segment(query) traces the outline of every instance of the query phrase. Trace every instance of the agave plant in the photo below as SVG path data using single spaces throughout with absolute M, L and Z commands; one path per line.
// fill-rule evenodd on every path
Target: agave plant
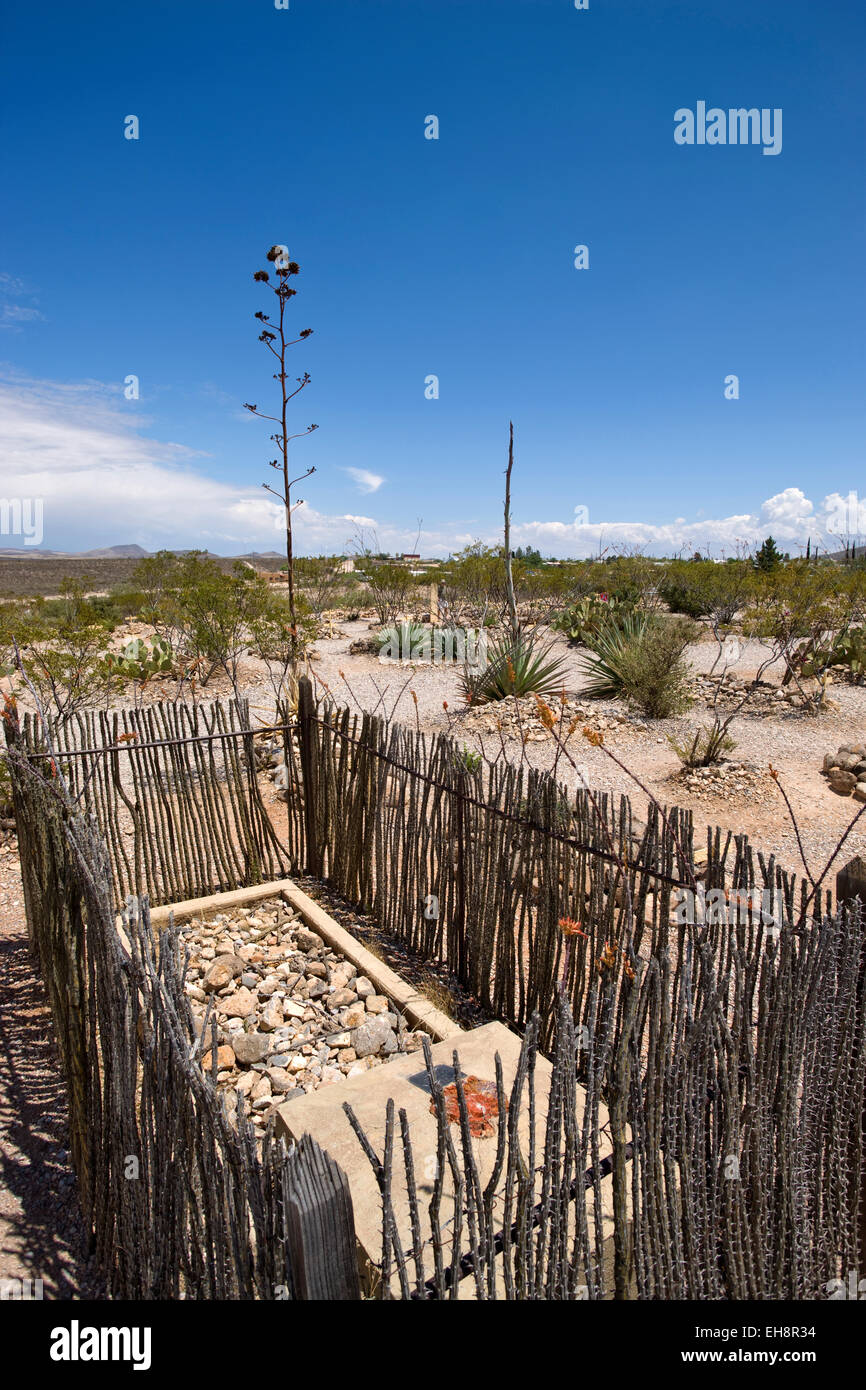
M 515 638 L 506 634 L 492 640 L 488 647 L 486 664 L 480 669 L 465 665 L 461 677 L 462 692 L 467 704 L 473 706 L 499 701 L 509 697 L 535 694 L 552 699 L 562 691 L 567 673 L 567 657 L 553 653 L 554 642 L 540 640 L 533 634 L 522 632 Z
M 431 629 L 421 624 L 411 621 L 405 621 L 399 624 L 387 627 L 379 633 L 377 639 L 380 645 L 380 658 L 389 658 L 399 660 L 429 660 L 431 651 Z

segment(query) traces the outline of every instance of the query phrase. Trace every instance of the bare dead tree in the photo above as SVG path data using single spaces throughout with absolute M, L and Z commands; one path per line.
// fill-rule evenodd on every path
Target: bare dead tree
M 274 266 L 277 282 L 272 288 L 278 300 L 279 312 L 276 322 L 260 310 L 254 315 L 264 326 L 259 338 L 278 361 L 279 370 L 272 375 L 280 385 L 281 408 L 279 417 L 266 414 L 255 404 L 244 403 L 244 407 L 258 417 L 276 423 L 280 429 L 269 437 L 278 447 L 279 457 L 270 461 L 270 466 L 282 475 L 282 488 L 275 488 L 266 483 L 261 485 L 279 499 L 285 511 L 287 578 L 293 654 L 297 661 L 299 644 L 295 598 L 292 512 L 304 499 L 292 502 L 291 489 L 317 470 L 313 466 L 294 479 L 289 478 L 289 445 L 292 440 L 308 435 L 319 427 L 315 424 L 295 434 L 288 434 L 288 405 L 312 380 L 307 372 L 295 379 L 297 384 L 294 390 L 289 391 L 286 364 L 287 349 L 312 335 L 313 329 L 305 328 L 293 340 L 286 336 L 286 310 L 289 300 L 298 292 L 289 285 L 289 279 L 299 273 L 299 264 L 289 259 L 287 248 L 283 246 L 272 246 L 266 257 Z M 254 281 L 270 284 L 268 271 L 260 270 L 254 274 Z
M 511 632 L 514 642 L 518 642 L 520 631 L 513 582 L 510 530 L 511 520 L 510 514 L 511 480 L 514 459 L 513 452 L 513 441 L 514 437 L 513 422 L 509 421 L 509 453 L 507 466 L 504 514 L 504 547 L 506 590 L 510 619 Z

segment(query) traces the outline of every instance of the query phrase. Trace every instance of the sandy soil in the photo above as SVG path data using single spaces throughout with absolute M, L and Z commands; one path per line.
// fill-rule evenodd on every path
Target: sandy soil
M 860 807 L 854 800 L 833 794 L 821 773 L 824 755 L 845 742 L 866 737 L 866 687 L 834 684 L 831 694 L 840 707 L 815 716 L 786 707 L 769 717 L 743 710 L 730 729 L 737 745 L 729 756 L 744 762 L 760 774 L 757 793 L 741 799 L 725 798 L 709 790 L 692 791 L 682 783 L 680 762 L 667 736 L 680 740 L 710 722 L 711 715 L 702 701 L 681 718 L 646 722 L 643 729 L 629 722 L 605 734 L 605 749 L 594 748 L 577 732 L 569 742 L 568 752 L 594 790 L 628 794 L 641 814 L 648 800 L 635 778 L 664 805 L 690 808 L 699 827 L 714 826 L 748 835 L 755 846 L 775 855 L 785 867 L 802 873 L 803 865 L 792 823 L 776 782 L 769 775 L 770 764 L 777 770 L 799 825 L 811 872 L 820 873 Z M 334 624 L 335 636 L 317 640 L 309 665 L 321 694 L 329 692 L 338 704 L 370 710 L 429 732 L 450 732 L 462 744 L 491 758 L 502 755 L 498 736 L 471 731 L 466 720 L 458 667 L 426 664 L 408 665 L 381 662 L 373 655 L 349 655 L 349 644 L 357 638 L 370 636 L 370 620 Z M 573 789 L 578 783 L 578 773 L 550 738 L 525 745 L 513 738 L 506 740 L 506 756 L 538 768 L 556 768 L 558 776 Z M 240 666 L 240 681 L 255 720 L 264 726 L 274 721 L 274 695 L 263 663 L 247 656 Z M 581 667 L 581 653 L 556 637 L 556 646 L 567 662 L 566 691 L 577 696 L 587 682 Z M 744 643 L 734 670 L 738 676 L 751 677 L 769 654 L 759 643 Z M 717 654 L 716 645 L 709 639 L 690 648 L 689 660 L 696 673 L 708 672 Z M 231 698 L 232 688 L 226 676 L 218 672 L 195 697 L 203 701 Z M 846 840 L 838 866 L 856 853 L 866 852 L 866 813 Z M 144 690 L 143 704 L 174 696 L 173 682 L 155 681 Z M 601 716 L 622 713 L 622 704 L 592 701 Z M 770 667 L 763 679 L 778 683 L 782 672 Z M 615 754 L 628 770 L 618 767 L 607 753 Z M 118 697 L 112 704 L 119 708 L 131 700 Z M 150 630 L 136 625 L 143 636 Z

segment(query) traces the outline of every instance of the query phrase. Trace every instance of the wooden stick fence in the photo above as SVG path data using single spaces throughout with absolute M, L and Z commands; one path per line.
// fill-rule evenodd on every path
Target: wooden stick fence
M 746 837 L 711 829 L 699 856 L 689 813 L 650 806 L 646 823 L 638 825 L 627 797 L 571 795 L 549 775 L 503 761 L 471 769 L 453 741 L 326 705 L 316 711 L 307 682 L 301 681 L 296 785 L 303 788 L 306 866 L 368 912 L 394 937 L 425 958 L 444 962 L 489 1013 L 523 1029 L 535 1012 L 542 1018 L 542 1044 L 550 1045 L 559 986 L 564 983 L 578 1024 L 591 1027 L 591 977 L 615 956 L 634 964 L 669 946 L 676 952 L 680 974 L 691 919 L 682 895 L 701 886 L 734 906 L 707 919 L 705 933 L 723 968 L 733 949 L 743 949 L 754 962 L 770 930 L 820 919 L 831 901 L 812 898 L 810 885 L 784 872 L 773 859 L 753 850 Z M 566 917 L 580 924 L 570 943 L 558 925 Z
M 863 1263 L 864 1102 L 866 1098 L 866 929 L 856 900 L 832 914 L 802 916 L 805 891 L 757 856 L 761 876 L 781 901 L 770 933 L 751 911 L 734 923 L 675 923 L 663 909 L 679 872 L 695 873 L 687 817 L 637 833 L 627 804 L 570 805 L 551 781 L 496 767 L 483 778 L 456 764 L 453 746 L 307 706 L 309 727 L 283 749 L 299 765 L 287 773 L 290 799 L 304 794 L 295 827 L 306 827 L 322 869 L 374 907 L 400 936 L 401 912 L 435 883 L 448 914 L 405 913 L 403 933 L 517 1013 L 536 997 L 513 1090 L 506 1098 L 499 1070 L 495 1177 L 481 1186 L 456 1057 L 459 1120 L 453 1134 L 437 1072 L 427 1063 L 438 1134 L 436 1177 L 428 1208 L 435 1258 L 429 1275 L 417 1224 L 419 1163 L 405 1119 L 388 1107 L 382 1155 L 356 1130 L 380 1183 L 382 1232 L 381 1297 L 455 1298 L 465 1278 L 478 1298 L 809 1299 L 822 1297 Z M 212 1029 L 195 1036 L 177 930 L 153 934 L 146 902 L 131 901 L 122 938 L 116 928 L 114 867 L 93 815 L 85 816 L 55 775 L 44 776 L 13 729 L 9 752 L 28 921 L 45 977 L 69 1088 L 71 1148 L 96 1249 L 113 1296 L 140 1298 L 355 1298 L 352 1215 L 345 1177 L 314 1145 L 291 1153 L 268 1140 L 260 1157 L 241 1105 L 231 1124 L 199 1055 L 218 1041 Z M 543 1043 L 553 1058 L 544 1125 L 520 1136 L 521 1095 Z M 728 845 L 709 835 L 707 881 L 753 889 L 755 860 L 744 842 L 726 866 Z M 571 954 L 556 919 L 565 904 L 582 910 L 588 941 Z M 407 1232 L 397 1231 L 393 1187 L 401 1160 L 414 1217 Z M 457 1196 L 447 1260 L 440 1210 L 446 1178 Z M 611 1185 L 612 1257 L 602 1219 L 608 1174 Z M 513 913 L 498 924 L 488 914 L 486 893 Z M 865 877 L 852 869 L 842 885 L 849 899 Z M 364 864 L 349 832 L 367 847 Z
M 289 847 L 280 840 L 265 809 L 258 780 L 254 738 L 245 702 L 193 706 L 160 704 L 144 709 L 80 714 L 52 734 L 52 751 L 77 806 L 86 814 L 93 814 L 110 850 L 119 899 L 147 894 L 152 904 L 172 902 L 282 877 L 297 863 Z M 25 714 L 19 736 L 23 746 L 36 761 L 51 761 L 39 720 Z

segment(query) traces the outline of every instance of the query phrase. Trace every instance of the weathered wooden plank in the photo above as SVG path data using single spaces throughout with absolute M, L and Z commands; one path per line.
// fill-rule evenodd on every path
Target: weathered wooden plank
M 288 1258 L 294 1296 L 300 1301 L 352 1301 L 361 1299 L 352 1201 L 347 1177 L 338 1164 L 308 1135 L 304 1135 L 288 1160 L 286 1210 Z

